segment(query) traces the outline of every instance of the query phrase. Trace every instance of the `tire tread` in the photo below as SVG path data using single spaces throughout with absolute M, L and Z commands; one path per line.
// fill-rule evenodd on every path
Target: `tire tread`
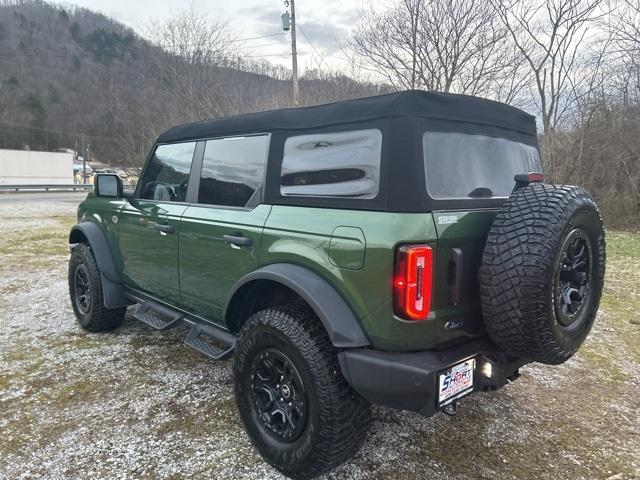
M 329 470 L 351 458 L 358 450 L 364 441 L 370 421 L 370 404 L 355 392 L 343 377 L 337 359 L 338 350 L 332 345 L 321 323 L 307 305 L 289 305 L 264 310 L 256 313 L 247 321 L 242 330 L 237 351 L 242 351 L 242 341 L 255 329 L 261 327 L 273 328 L 284 334 L 297 348 L 305 360 L 314 380 L 314 384 L 320 405 L 318 437 L 312 451 L 303 462 L 292 465 L 275 464 L 268 459 L 275 467 L 292 478 L 312 478 Z M 242 360 L 237 355 L 234 364 L 234 374 L 239 375 Z
M 596 243 L 596 268 L 600 269 L 598 278 L 604 277 L 604 232 L 600 213 L 593 199 L 583 188 L 574 186 L 560 186 L 536 183 L 518 190 L 507 201 L 495 219 L 489 233 L 483 255 L 480 273 L 480 292 L 482 309 L 487 331 L 494 342 L 504 350 L 519 356 L 549 364 L 562 363 L 573 355 L 588 332 L 595 317 L 603 284 L 596 285 L 595 304 L 590 306 L 588 325 L 580 342 L 566 343 L 558 342 L 549 319 L 554 314 L 550 299 L 553 292 L 554 260 L 567 226 L 577 211 L 583 209 L 591 209 L 596 213 L 601 234 Z
M 83 328 L 91 332 L 100 332 L 113 330 L 122 324 L 126 313 L 126 307 L 113 309 L 108 309 L 104 306 L 101 280 L 99 270 L 93 253 L 89 245 L 81 243 L 74 247 L 69 264 L 69 271 L 68 275 L 69 289 L 72 306 L 80 324 Z M 92 307 L 90 312 L 87 316 L 82 314 L 77 309 L 75 304 L 73 280 L 76 266 L 79 263 L 84 263 L 89 271 L 92 293 Z

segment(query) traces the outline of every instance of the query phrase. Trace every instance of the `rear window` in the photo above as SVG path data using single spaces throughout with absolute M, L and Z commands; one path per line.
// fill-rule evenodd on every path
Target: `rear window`
M 532 172 L 543 172 L 537 148 L 522 143 L 494 137 L 446 132 L 426 132 L 423 136 L 423 148 L 427 191 L 430 197 L 434 199 L 504 198 L 509 197 L 515 185 L 514 175 Z
M 378 194 L 379 186 L 382 133 L 377 129 L 368 129 L 350 131 L 294 136 L 287 138 L 285 143 L 281 174 L 281 195 L 288 196 L 351 197 L 365 199 L 374 198 Z

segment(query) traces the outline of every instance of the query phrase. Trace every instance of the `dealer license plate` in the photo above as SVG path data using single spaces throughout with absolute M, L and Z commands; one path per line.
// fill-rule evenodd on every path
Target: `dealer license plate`
M 473 391 L 473 381 L 475 365 L 475 359 L 470 359 L 453 366 L 439 375 L 439 389 L 438 406 L 443 406 Z

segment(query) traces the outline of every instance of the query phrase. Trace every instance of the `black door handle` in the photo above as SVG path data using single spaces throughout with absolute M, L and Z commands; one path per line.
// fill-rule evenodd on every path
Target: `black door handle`
M 448 280 L 449 288 L 449 298 L 450 304 L 456 306 L 460 303 L 462 294 L 463 270 L 463 251 L 459 248 L 451 248 L 451 258 L 449 264 Z
M 149 224 L 149 228 L 158 231 L 162 233 L 174 233 L 175 231 L 175 227 L 171 225 L 168 225 L 156 223 Z
M 248 247 L 252 245 L 252 239 L 248 237 L 241 236 L 227 235 L 223 235 L 223 240 L 227 243 L 232 245 Z

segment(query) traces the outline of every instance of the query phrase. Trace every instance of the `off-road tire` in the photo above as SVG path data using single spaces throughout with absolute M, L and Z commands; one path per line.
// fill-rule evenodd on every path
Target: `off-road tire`
M 91 332 L 109 331 L 119 327 L 125 318 L 126 308 L 107 309 L 104 305 L 102 287 L 100 275 L 93 253 L 88 245 L 82 243 L 75 246 L 72 251 L 69 263 L 68 278 L 70 298 L 72 306 L 78 322 L 82 328 Z M 88 279 L 90 307 L 83 312 L 77 303 L 75 275 L 78 268 L 82 268 Z
M 498 346 L 510 353 L 546 364 L 561 364 L 577 351 L 589 332 L 595 319 L 602 291 L 605 271 L 605 242 L 602 218 L 592 197 L 583 188 L 572 186 L 558 186 L 536 183 L 518 190 L 509 198 L 495 219 L 488 236 L 480 270 L 481 302 L 485 325 L 489 335 Z M 574 323 L 568 326 L 560 323 L 561 313 L 555 299 L 560 298 L 555 287 L 560 262 L 566 257 L 563 246 L 577 230 L 590 242 L 592 261 L 590 284 L 590 296 L 584 294 L 584 300 L 574 314 Z
M 365 438 L 370 420 L 370 404 L 354 391 L 342 376 L 337 359 L 337 350 L 331 343 L 321 323 L 310 308 L 303 306 L 286 306 L 259 311 L 251 317 L 243 327 L 235 352 L 234 363 L 234 377 L 235 395 L 239 412 L 251 440 L 263 457 L 273 466 L 287 476 L 298 479 L 314 477 L 328 471 L 349 459 L 357 452 Z M 272 436 L 258 420 L 256 410 L 251 402 L 251 366 L 257 355 L 270 347 L 284 353 L 298 369 L 306 390 L 308 409 L 306 424 L 299 437 L 291 442 L 284 442 Z

